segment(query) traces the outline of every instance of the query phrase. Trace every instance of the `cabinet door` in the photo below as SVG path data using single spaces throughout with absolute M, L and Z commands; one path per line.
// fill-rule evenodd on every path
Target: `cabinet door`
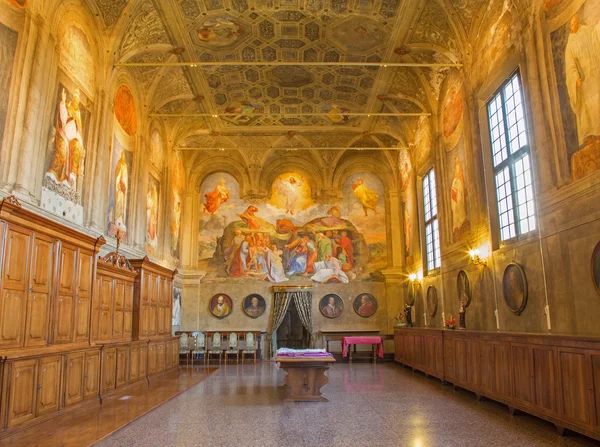
M 140 356 L 140 349 L 139 345 L 133 345 L 130 350 L 129 369 L 129 383 L 132 383 L 138 380 L 139 376 Z
M 83 341 L 89 339 L 90 328 L 89 326 L 91 307 L 91 300 L 93 265 L 93 254 L 85 250 L 80 250 L 78 256 L 77 283 L 75 303 L 75 316 L 74 341 Z
M 114 280 L 103 277 L 100 289 L 100 315 L 98 339 L 101 340 L 108 340 L 112 338 L 113 328 L 113 314 L 112 310 L 113 302 Z
M 133 284 L 125 284 L 125 292 L 124 307 L 125 311 L 127 311 L 131 312 L 133 309 L 133 304 L 134 288 Z
M 97 396 L 99 391 L 100 377 L 100 351 L 92 351 L 90 352 L 86 352 L 85 357 L 84 387 L 84 399 L 95 395 Z
M 16 361 L 12 364 L 12 368 L 10 378 L 10 390 L 8 406 L 8 428 L 35 418 L 37 381 L 37 360 L 30 360 Z
M 148 335 L 151 336 L 156 335 L 157 317 L 157 311 L 155 306 L 151 305 L 152 306 L 148 306 Z
M 84 353 L 80 352 L 67 355 L 65 381 L 65 407 L 79 402 L 83 399 L 83 387 L 84 365 Z
M 27 274 L 32 236 L 29 231 L 15 227 L 9 227 L 6 233 L 4 252 L 4 261 L 2 279 L 2 301 L 0 305 L 0 347 L 6 348 L 23 346 L 24 341 L 27 292 Z
M 123 325 L 124 319 L 122 310 L 115 310 L 113 316 L 113 338 L 115 339 L 119 339 L 123 337 L 123 332 L 124 330 Z
M 77 248 L 67 244 L 63 244 L 60 250 L 59 259 L 58 290 L 60 294 L 74 294 L 76 286 L 77 255 Z
M 40 416 L 56 412 L 59 408 L 60 396 L 61 370 L 61 356 L 53 356 L 40 359 L 39 363 L 38 384 L 37 388 L 38 394 L 36 416 Z
M 33 242 L 32 257 L 29 281 L 29 292 L 27 306 L 27 316 L 25 342 L 25 346 L 43 346 L 47 344 L 48 340 L 50 305 L 49 307 L 52 280 L 53 256 L 55 245 L 53 240 L 41 235 L 36 235 Z
M 109 349 L 105 349 L 103 353 L 102 366 L 102 392 L 105 393 L 114 390 L 116 381 L 116 348 L 111 348 Z
M 157 349 L 156 353 L 157 361 L 157 372 L 163 372 L 165 369 L 165 343 L 162 342 L 157 344 Z
M 116 371 L 116 387 L 118 388 L 126 384 L 127 380 L 128 348 L 126 347 L 117 348 Z
M 164 334 L 167 335 L 171 335 L 172 329 L 172 308 L 171 306 L 167 306 L 166 308 L 165 306 L 164 321 Z
M 149 302 L 155 307 L 158 303 L 158 288 L 157 286 L 158 284 L 156 275 L 150 274 L 148 276 L 148 281 L 149 285 L 148 288 L 149 298 Z
M 161 305 L 162 306 L 158 306 L 158 318 L 157 320 L 158 324 L 157 333 L 160 335 L 164 334 L 166 329 L 165 326 L 165 316 L 166 310 L 165 312 L 165 307 Z
M 148 366 L 148 350 L 147 345 L 144 345 L 140 346 L 140 355 L 139 372 L 139 376 L 138 374 L 139 379 L 145 378 L 147 376 Z
M 148 336 L 149 334 L 150 306 L 148 305 L 142 305 L 141 308 L 141 320 L 140 324 L 141 328 L 140 331 L 140 335 L 144 336 Z
M 101 307 L 100 306 L 102 277 L 96 277 L 95 291 L 92 300 L 92 319 L 91 336 L 91 340 L 98 340 L 99 334 L 99 327 Z
M 123 317 L 123 337 L 129 339 L 131 339 L 132 335 L 132 317 L 133 319 L 132 312 L 125 311 Z
M 165 344 L 165 370 L 167 370 L 171 369 L 172 365 L 172 345 L 171 341 L 167 341 Z
M 54 342 L 58 344 L 71 342 L 72 338 L 73 320 L 73 295 L 59 295 L 57 298 L 56 310 Z
M 148 365 L 147 367 L 148 371 L 148 375 L 151 375 L 156 374 L 157 370 L 157 348 L 156 344 L 149 344 L 148 347 Z

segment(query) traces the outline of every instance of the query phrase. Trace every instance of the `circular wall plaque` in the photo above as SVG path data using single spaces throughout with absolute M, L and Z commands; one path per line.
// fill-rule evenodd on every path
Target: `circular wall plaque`
M 502 283 L 504 299 L 510 310 L 517 315 L 520 315 L 527 303 L 528 288 L 525 273 L 521 266 L 515 263 L 511 263 L 506 268 L 503 275 L 503 279 Z
M 342 314 L 344 309 L 344 305 L 343 301 L 341 297 L 335 294 L 327 294 L 320 300 L 319 305 L 319 309 L 321 312 L 321 314 L 327 318 L 333 319 L 338 317 Z
M 247 296 L 244 300 L 242 304 L 244 312 L 246 315 L 252 318 L 257 318 L 261 316 L 265 311 L 266 307 L 266 303 L 264 299 L 261 295 L 256 294 L 252 294 Z
M 427 311 L 430 316 L 433 317 L 436 315 L 438 306 L 438 298 L 437 289 L 432 285 L 430 285 L 427 290 Z
M 233 304 L 231 299 L 228 295 L 224 294 L 217 294 L 211 298 L 209 304 L 209 308 L 212 314 L 216 317 L 220 319 L 227 317 L 231 313 L 233 308 Z
M 591 265 L 591 271 L 592 277 L 596 290 L 600 295 L 600 241 L 595 247 L 592 254 Z
M 458 294 L 459 304 L 463 304 L 465 308 L 469 306 L 471 301 L 471 293 L 470 282 L 467 274 L 463 269 L 458 273 L 457 280 L 457 290 Z
M 367 293 L 362 293 L 357 296 L 354 300 L 353 305 L 354 310 L 359 316 L 367 318 L 373 315 L 377 311 L 378 305 L 377 301 L 371 294 Z

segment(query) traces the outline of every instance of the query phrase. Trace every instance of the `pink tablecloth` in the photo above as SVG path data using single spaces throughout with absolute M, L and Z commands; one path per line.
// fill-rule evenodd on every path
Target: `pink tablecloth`
M 371 336 L 351 336 L 347 337 L 342 337 L 342 357 L 346 357 L 348 353 L 348 345 L 365 344 L 377 344 L 377 357 L 382 358 L 384 357 L 384 352 L 381 337 Z

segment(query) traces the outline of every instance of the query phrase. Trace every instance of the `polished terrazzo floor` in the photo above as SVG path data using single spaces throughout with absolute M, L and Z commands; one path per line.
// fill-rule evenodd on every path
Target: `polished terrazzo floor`
M 506 407 L 490 401 L 477 402 L 473 395 L 465 391 L 454 391 L 451 386 L 444 386 L 436 379 L 427 379 L 421 374 L 391 363 L 374 365 L 365 363 L 356 364 L 338 363 L 329 370 L 329 384 L 322 389 L 330 403 L 281 403 L 284 393 L 282 385 L 284 373 L 276 369 L 273 363 L 242 366 L 227 365 L 197 385 L 104 440 L 98 446 L 205 446 L 209 447 L 334 446 L 412 446 L 416 447 L 437 446 L 580 446 L 599 445 L 588 438 L 570 433 L 561 438 L 551 424 L 527 415 L 510 416 Z

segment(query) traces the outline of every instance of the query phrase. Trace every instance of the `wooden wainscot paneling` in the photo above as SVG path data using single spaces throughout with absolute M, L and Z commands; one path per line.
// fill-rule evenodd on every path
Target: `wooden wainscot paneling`
M 442 331 L 417 328 L 395 328 L 395 360 L 398 362 L 424 372 L 440 379 L 444 381 L 444 363 Z
M 545 419 L 555 424 L 561 433 L 565 427 L 600 440 L 600 339 L 595 338 L 538 334 L 498 333 L 470 331 L 457 331 L 416 328 L 397 328 L 395 332 L 396 350 L 395 360 L 431 374 L 438 362 L 443 365 L 443 380 L 475 392 L 479 396 L 484 396 L 506 404 L 511 411 L 517 409 Z M 411 361 L 410 348 L 406 348 L 406 339 L 424 338 L 423 362 Z

